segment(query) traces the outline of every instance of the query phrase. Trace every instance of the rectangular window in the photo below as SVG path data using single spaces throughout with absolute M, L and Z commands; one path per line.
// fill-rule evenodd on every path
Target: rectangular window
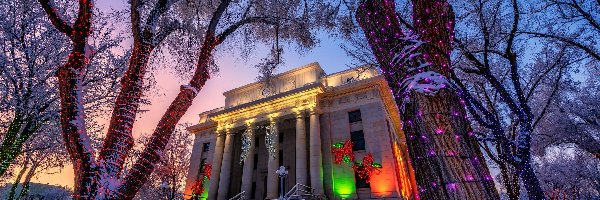
M 254 154 L 254 162 L 253 165 L 254 163 L 253 168 L 254 169 L 256 170 L 257 169 L 258 161 L 258 154 Z
M 203 143 L 202 151 L 204 152 L 208 152 L 210 148 L 210 143 Z
M 365 150 L 365 143 L 364 134 L 362 130 L 357 131 L 351 132 L 351 139 L 353 146 L 353 151 Z
M 258 147 L 259 145 L 259 137 L 255 137 L 254 143 L 255 147 Z
M 256 194 L 256 182 L 253 182 L 252 185 L 250 199 L 254 199 Z
M 198 169 L 198 173 L 196 178 L 199 179 L 197 178 L 202 178 L 202 177 L 204 174 L 204 168 L 205 166 L 206 158 L 203 158 L 200 163 L 200 165 Z
M 281 149 L 279 152 L 279 160 L 278 158 L 279 162 L 279 166 L 283 166 L 283 152 Z
M 349 118 L 349 123 L 359 122 L 362 121 L 361 114 L 360 110 L 354 110 L 356 111 L 352 111 L 348 112 Z
M 284 133 L 282 132 L 281 131 L 278 135 L 279 144 L 280 143 L 282 143 L 284 139 Z
M 355 172 L 356 188 L 370 188 L 370 183 L 369 185 L 366 181 L 366 179 L 360 178 L 357 172 Z

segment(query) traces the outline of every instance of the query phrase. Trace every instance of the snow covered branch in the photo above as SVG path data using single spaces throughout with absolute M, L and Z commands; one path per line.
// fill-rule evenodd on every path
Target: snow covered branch
M 73 28 L 62 18 L 60 13 L 57 12 L 57 9 L 53 2 L 53 0 L 38 0 L 42 7 L 45 11 L 47 13 L 48 17 L 57 30 L 58 30 L 63 33 L 64 33 L 70 37 L 72 36 Z

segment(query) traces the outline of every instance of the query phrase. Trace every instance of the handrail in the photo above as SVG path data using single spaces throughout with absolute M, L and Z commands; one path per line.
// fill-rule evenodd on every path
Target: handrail
M 243 200 L 246 198 L 242 195 L 245 194 L 245 191 L 243 191 L 233 197 L 228 200 Z
M 293 186 L 290 190 L 290 191 L 285 194 L 284 199 L 290 199 L 290 197 L 295 196 L 307 195 L 310 196 L 314 197 L 318 196 L 314 194 L 315 190 L 315 189 L 312 188 L 306 185 L 305 185 L 298 183 L 297 184 Z

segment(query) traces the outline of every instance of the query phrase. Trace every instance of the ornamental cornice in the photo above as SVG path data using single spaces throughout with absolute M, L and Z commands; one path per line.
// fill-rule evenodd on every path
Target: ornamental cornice
M 324 92 L 324 87 L 320 82 L 316 82 L 311 84 L 285 92 L 244 104 L 222 110 L 221 111 L 209 114 L 209 118 L 220 124 L 231 124 L 232 127 L 236 127 L 245 125 L 245 121 L 250 120 L 261 121 L 279 117 L 285 115 L 294 113 L 298 109 L 302 110 L 311 108 L 317 106 L 317 95 Z
M 293 69 L 274 76 L 273 79 L 284 78 L 288 77 L 295 74 L 305 72 L 305 71 L 316 70 L 322 72 L 323 72 L 323 70 L 317 62 L 313 62 L 300 67 L 295 68 Z M 258 88 L 264 83 L 260 82 L 255 82 L 253 83 L 247 84 L 237 88 L 225 92 L 222 94 L 226 96 L 239 92 Z
M 212 129 L 216 129 L 217 125 L 217 123 L 211 121 L 209 122 L 202 123 L 187 127 L 186 129 L 191 133 L 194 134 L 196 134 L 200 132 Z

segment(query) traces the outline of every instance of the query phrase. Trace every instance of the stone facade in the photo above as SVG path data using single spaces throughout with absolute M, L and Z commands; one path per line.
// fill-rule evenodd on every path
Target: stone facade
M 244 191 L 245 199 L 276 199 L 279 194 L 279 179 L 274 171 L 282 165 L 286 167 L 289 173 L 285 181 L 283 190 L 287 192 L 298 183 L 309 186 L 319 195 L 323 195 L 330 199 L 414 199 L 416 192 L 414 180 L 399 119 L 399 114 L 386 83 L 376 70 L 363 66 L 328 75 L 327 76 L 316 62 L 275 76 L 273 86 L 265 89 L 261 83 L 253 83 L 225 92 L 226 100 L 224 107 L 202 113 L 198 124 L 188 128 L 195 138 L 186 185 L 186 197 L 191 198 L 191 188 L 195 181 L 202 178 L 202 164 L 212 164 L 211 182 L 204 185 L 205 191 L 201 198 L 216 199 L 228 199 Z M 376 162 L 381 164 L 380 172 L 371 176 L 370 183 L 358 178 L 350 163 L 335 164 L 332 152 L 333 144 L 350 140 L 355 143 L 355 162 L 360 162 L 369 152 Z M 241 163 L 243 133 L 251 127 L 251 147 L 245 160 Z M 265 143 L 267 131 L 270 126 L 277 126 L 273 146 L 276 153 L 270 154 Z

